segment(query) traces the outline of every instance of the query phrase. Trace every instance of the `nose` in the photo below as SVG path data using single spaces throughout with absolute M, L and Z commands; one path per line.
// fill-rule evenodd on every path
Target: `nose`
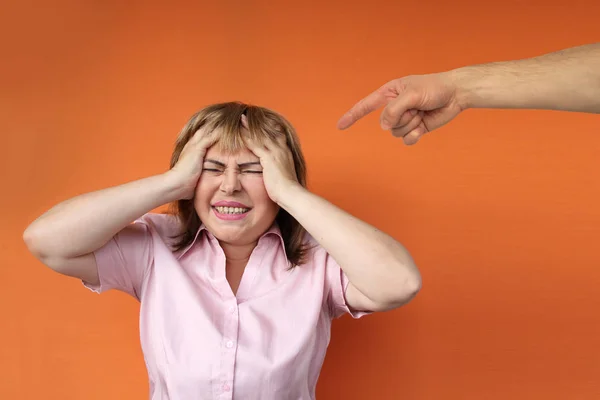
M 236 192 L 241 189 L 241 185 L 238 172 L 230 169 L 231 170 L 226 170 L 222 176 L 222 180 L 220 188 L 221 191 L 226 194 L 231 194 Z

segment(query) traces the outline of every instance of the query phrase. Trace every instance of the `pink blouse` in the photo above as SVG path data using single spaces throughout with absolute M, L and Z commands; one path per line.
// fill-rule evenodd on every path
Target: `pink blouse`
M 224 253 L 217 240 L 204 227 L 200 228 L 192 244 L 179 252 L 172 252 L 168 246 L 179 227 L 176 217 L 165 214 L 146 214 L 121 232 L 95 253 L 100 283 L 97 287 L 84 282 L 88 288 L 98 293 L 111 289 L 125 291 L 140 301 L 140 328 L 141 344 L 150 381 L 150 399 L 155 400 L 237 399 L 314 399 L 317 381 L 329 342 L 332 319 L 348 313 L 356 319 L 368 313 L 350 311 L 343 296 L 349 280 L 334 259 L 308 235 L 307 240 L 316 245 L 305 264 L 289 270 L 282 237 L 276 224 L 262 236 L 252 253 L 235 296 L 226 279 Z

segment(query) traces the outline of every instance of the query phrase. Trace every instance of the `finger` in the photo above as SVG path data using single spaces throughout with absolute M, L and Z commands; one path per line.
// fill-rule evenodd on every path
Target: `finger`
M 216 132 L 216 130 L 212 130 L 214 131 L 202 135 L 197 142 L 199 147 L 203 148 L 207 148 L 213 145 L 217 140 L 219 135 Z
M 193 149 L 198 147 L 201 142 L 202 138 L 203 140 L 203 135 L 200 129 L 199 129 L 194 132 L 194 133 L 187 141 L 184 146 L 182 150 L 181 154 L 186 154 L 191 151 L 193 151 L 189 149 Z
M 421 123 L 423 114 L 424 113 L 420 112 L 410 117 L 412 118 L 408 122 L 401 126 L 392 128 L 391 131 L 392 135 L 396 137 L 403 137 L 417 127 Z
M 248 137 L 243 137 L 243 140 L 249 150 L 255 154 L 259 159 L 264 157 L 266 154 L 268 150 L 264 145 Z
M 206 137 L 212 133 L 214 133 L 214 131 L 207 131 L 206 127 L 202 126 L 195 131 L 188 141 L 189 142 L 195 143 L 199 143 L 201 141 Z
M 419 111 L 416 109 L 412 109 L 405 111 L 401 116 L 399 120 L 391 129 L 396 129 L 401 128 L 406 125 L 412 121 L 414 117 Z
M 347 129 L 357 121 L 372 112 L 384 105 L 388 99 L 384 94 L 381 88 L 362 99 L 341 117 L 337 124 L 337 128 L 341 130 Z
M 280 134 L 282 135 L 277 136 L 276 140 L 277 140 L 279 144 L 287 147 L 287 136 L 284 134 Z
M 264 144 L 267 149 L 274 152 L 277 151 L 284 150 L 288 149 L 287 142 L 285 135 L 278 135 L 277 137 L 273 138 L 268 138 Z
M 460 111 L 459 109 L 454 109 L 445 107 L 443 108 L 437 109 L 429 112 L 427 116 L 423 120 L 428 132 L 437 129 L 441 127 L 450 121 L 458 115 Z
M 421 120 L 421 123 L 414 129 L 403 137 L 403 140 L 406 145 L 413 145 L 417 143 L 420 139 L 421 137 L 427 133 L 427 130 L 423 122 Z
M 241 117 L 241 121 L 242 125 L 245 129 L 249 130 L 248 122 L 247 117 L 245 114 L 242 114 Z
M 404 92 L 389 103 L 387 105 L 382 112 L 380 118 L 381 127 L 386 131 L 394 127 L 405 125 L 402 122 L 407 119 L 409 120 L 413 118 L 405 117 L 406 112 L 412 109 L 416 109 L 416 95 L 412 92 Z

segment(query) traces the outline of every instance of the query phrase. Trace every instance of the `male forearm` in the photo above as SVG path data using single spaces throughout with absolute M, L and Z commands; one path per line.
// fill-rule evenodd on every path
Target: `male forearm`
M 463 108 L 506 108 L 539 109 L 600 113 L 600 43 L 596 43 L 567 49 L 533 58 L 471 66 L 456 69 L 449 73 L 457 88 L 457 98 Z

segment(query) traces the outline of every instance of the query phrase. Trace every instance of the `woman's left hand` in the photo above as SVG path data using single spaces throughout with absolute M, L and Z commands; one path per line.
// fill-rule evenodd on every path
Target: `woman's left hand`
M 270 198 L 279 205 L 286 192 L 290 189 L 300 185 L 297 178 L 292 154 L 286 143 L 285 135 L 281 135 L 279 138 L 267 142 L 263 145 L 246 138 L 245 142 L 249 150 L 253 152 L 258 158 L 263 168 L 263 178 L 266 190 Z

